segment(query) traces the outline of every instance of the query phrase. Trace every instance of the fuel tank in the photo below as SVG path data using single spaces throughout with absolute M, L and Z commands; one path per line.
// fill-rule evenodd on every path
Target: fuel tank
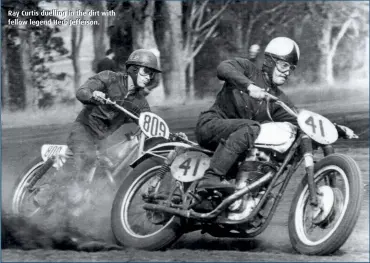
M 278 152 L 283 153 L 287 151 L 293 143 L 296 137 L 297 131 L 297 127 L 291 123 L 285 122 L 272 122 L 268 123 L 261 124 L 261 128 L 260 133 L 257 138 L 255 142 L 255 147 L 260 148 L 270 149 Z

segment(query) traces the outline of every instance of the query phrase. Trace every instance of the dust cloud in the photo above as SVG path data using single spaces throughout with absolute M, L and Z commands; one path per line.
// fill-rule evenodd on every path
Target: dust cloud
M 72 179 L 69 175 L 62 173 L 58 176 L 57 181 L 54 182 L 56 194 L 49 212 L 37 214 L 31 218 L 25 218 L 11 213 L 11 198 L 16 176 L 11 176 L 12 169 L 3 164 L 2 173 L 8 173 L 6 177 L 2 177 L 2 242 L 2 249 L 15 248 L 28 250 L 31 249 L 58 249 L 65 250 L 90 251 L 122 250 L 123 248 L 116 245 L 110 227 L 110 211 L 116 189 L 112 189 L 112 185 L 108 184 L 106 180 L 100 179 L 96 180 L 94 184 L 89 186 L 91 197 L 90 202 L 82 201 L 78 207 L 71 207 L 67 199 L 67 193 L 70 193 L 70 186 Z M 72 214 L 72 210 L 76 210 L 81 211 L 79 215 Z
M 9 249 L 9 248 L 26 250 L 37 249 L 49 249 L 70 250 L 85 251 L 89 252 L 113 250 L 122 250 L 123 248 L 111 243 L 105 242 L 85 235 L 77 231 L 72 231 L 72 229 L 59 229 L 49 230 L 45 229 L 38 224 L 29 222 L 29 220 L 20 216 L 13 215 L 2 211 L 2 221 L 1 230 L 2 234 L 1 241 L 1 245 L 2 249 Z

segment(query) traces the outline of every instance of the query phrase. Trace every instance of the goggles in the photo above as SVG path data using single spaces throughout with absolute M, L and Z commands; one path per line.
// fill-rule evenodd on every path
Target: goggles
M 156 73 L 157 72 L 149 68 L 145 67 L 140 67 L 138 72 L 141 76 L 145 77 L 149 76 L 150 79 L 153 79 Z
M 279 60 L 276 60 L 270 55 L 272 59 L 275 63 L 276 67 L 278 70 L 279 71 L 283 73 L 289 70 L 292 71 L 293 71 L 297 68 L 296 67 L 295 65 L 291 65 L 291 64 L 283 60 L 277 59 Z

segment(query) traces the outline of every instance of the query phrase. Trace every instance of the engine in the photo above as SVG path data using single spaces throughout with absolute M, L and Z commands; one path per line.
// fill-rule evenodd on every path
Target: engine
M 253 148 L 247 154 L 244 159 L 239 165 L 235 183 L 237 188 L 240 189 L 254 182 L 270 171 L 278 167 L 278 163 L 283 158 L 282 154 L 279 154 L 273 151 L 267 149 L 263 149 Z M 256 190 L 258 191 L 262 186 Z
M 274 173 L 276 169 L 277 162 L 275 160 L 273 152 L 266 151 L 253 148 L 248 154 L 244 160 L 244 161 L 239 164 L 238 171 L 235 180 L 236 189 L 238 190 L 243 188 L 257 181 L 262 177 L 269 173 Z M 244 196 L 229 206 L 229 212 L 227 217 L 232 220 L 240 220 L 247 217 L 253 210 L 257 206 L 263 195 L 269 182 L 264 182 L 259 185 L 251 191 L 251 193 Z

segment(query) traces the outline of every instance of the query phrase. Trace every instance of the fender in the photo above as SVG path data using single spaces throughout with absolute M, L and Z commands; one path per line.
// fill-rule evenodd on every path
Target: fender
M 213 152 L 202 148 L 200 147 L 192 146 L 188 144 L 180 142 L 168 142 L 166 143 L 161 143 L 151 148 L 146 151 L 139 157 L 130 164 L 130 167 L 134 168 L 139 164 L 145 160 L 152 156 L 159 155 L 163 155 L 163 158 L 165 158 L 169 152 L 175 148 L 176 147 L 182 147 L 198 151 L 200 151 L 209 155 L 213 154 Z

